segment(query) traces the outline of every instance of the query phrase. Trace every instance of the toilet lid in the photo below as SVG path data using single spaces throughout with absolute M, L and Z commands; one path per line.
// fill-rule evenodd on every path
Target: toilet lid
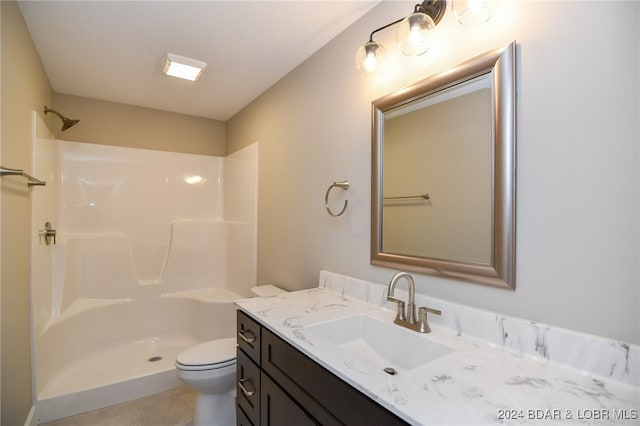
M 182 352 L 177 355 L 176 364 L 178 367 L 186 370 L 199 370 L 219 368 L 225 367 L 236 363 L 236 338 L 223 338 L 199 344 Z

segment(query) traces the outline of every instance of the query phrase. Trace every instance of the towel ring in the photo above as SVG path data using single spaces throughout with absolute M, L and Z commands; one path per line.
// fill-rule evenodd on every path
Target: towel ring
M 325 197 L 325 207 L 328 212 L 331 216 L 336 217 L 340 216 L 344 213 L 346 209 L 348 204 L 348 200 L 345 200 L 343 207 L 339 213 L 335 214 L 331 211 L 328 202 L 329 193 L 334 187 L 338 187 L 344 190 L 348 189 L 350 184 L 349 181 L 343 181 L 341 182 L 334 182 L 329 187 L 326 192 Z

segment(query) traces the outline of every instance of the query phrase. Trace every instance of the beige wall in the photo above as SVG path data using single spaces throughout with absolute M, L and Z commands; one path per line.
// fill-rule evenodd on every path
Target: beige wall
M 456 23 L 449 9 L 438 27 L 439 44 L 421 57 L 406 58 L 395 53 L 392 29 L 379 32 L 375 38 L 386 46 L 394 69 L 377 79 L 361 78 L 354 69 L 354 55 L 371 31 L 412 10 L 411 2 L 383 2 L 227 122 L 227 149 L 229 153 L 256 141 L 260 143 L 259 185 L 258 282 L 265 284 L 279 284 L 290 290 L 317 286 L 318 271 L 323 269 L 387 284 L 394 271 L 369 264 L 371 101 L 478 54 L 516 40 L 518 44 L 517 237 L 516 292 L 415 274 L 417 290 L 431 296 L 602 336 L 640 343 L 639 158 L 639 2 L 607 2 L 607 13 L 602 15 L 600 2 L 545 2 L 501 2 L 501 9 L 495 17 L 482 27 L 462 27 Z M 345 194 L 350 203 L 344 217 L 330 217 L 324 209 L 324 192 L 333 181 L 347 179 L 352 184 Z
M 1 367 L 2 425 L 23 425 L 32 405 L 30 339 L 29 267 L 30 219 L 30 191 L 22 178 L 4 177 L 1 181 L 1 246 L 0 272 L 1 276 Z M 2 148 L 1 159 L 4 166 L 29 170 L 31 162 L 31 110 L 41 111 L 43 106 L 52 102 L 53 93 L 16 3 L 12 1 L 2 1 L 1 28 L 1 56 Z
M 206 155 L 225 156 L 225 123 L 221 121 L 123 104 L 55 93 L 52 105 L 46 106 L 57 110 L 66 117 L 81 120 L 78 124 L 64 132 L 60 131 L 62 121 L 57 116 L 52 124 L 56 137 L 63 140 L 148 149 Z

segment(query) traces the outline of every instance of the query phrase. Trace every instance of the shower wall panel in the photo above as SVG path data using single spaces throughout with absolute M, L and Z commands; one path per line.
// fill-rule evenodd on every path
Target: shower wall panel
M 32 288 L 35 335 L 40 334 L 49 323 L 95 306 L 157 296 L 161 294 L 206 288 L 226 288 L 247 296 L 251 287 L 256 285 L 257 209 L 257 143 L 225 158 L 56 140 L 34 112 L 33 162 L 32 171 L 47 181 L 47 185 L 33 190 L 32 230 L 35 237 L 32 243 Z M 48 246 L 37 239 L 37 232 L 47 220 L 57 232 L 57 244 Z
M 52 314 L 52 306 L 55 300 L 60 298 L 60 289 L 54 285 L 54 265 L 59 255 L 54 249 L 55 246 L 47 246 L 44 240 L 38 235 L 38 231 L 44 229 L 46 222 L 50 222 L 54 228 L 58 225 L 57 199 L 59 179 L 59 144 L 37 113 L 32 111 L 32 150 L 33 156 L 31 170 L 36 177 L 46 182 L 46 186 L 38 186 L 31 189 L 31 198 L 32 202 L 31 211 L 31 256 L 30 269 L 32 317 L 32 326 L 37 330 L 42 330 Z
M 61 163 L 63 185 L 59 204 L 60 232 L 70 236 L 76 235 L 121 233 L 127 235 L 137 279 L 141 282 L 154 283 L 161 279 L 171 238 L 171 224 L 176 221 L 189 220 L 222 221 L 222 198 L 223 158 L 217 157 L 127 148 L 72 142 L 61 142 Z

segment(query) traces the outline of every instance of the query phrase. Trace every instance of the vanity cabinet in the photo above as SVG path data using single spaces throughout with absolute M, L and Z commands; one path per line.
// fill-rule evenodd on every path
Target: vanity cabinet
M 237 370 L 237 424 L 254 426 L 325 425 L 406 425 L 407 423 L 337 377 L 240 310 L 237 310 L 238 343 Z

